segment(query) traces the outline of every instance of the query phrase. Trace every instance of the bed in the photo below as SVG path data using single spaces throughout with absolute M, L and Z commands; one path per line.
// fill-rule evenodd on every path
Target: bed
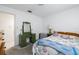
M 79 55 L 79 34 L 70 32 L 56 32 L 54 33 L 50 36 L 45 38 L 39 39 L 33 44 L 33 50 L 32 48 L 33 55 Z

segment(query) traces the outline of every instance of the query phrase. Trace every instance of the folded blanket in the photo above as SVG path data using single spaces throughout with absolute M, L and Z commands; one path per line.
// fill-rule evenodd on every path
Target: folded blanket
M 78 55 L 79 54 L 79 50 L 77 48 L 69 46 L 64 45 L 57 42 L 52 41 L 43 39 L 41 39 L 37 41 L 37 45 L 43 46 L 41 45 L 46 46 L 48 46 L 53 48 L 62 53 L 66 55 Z

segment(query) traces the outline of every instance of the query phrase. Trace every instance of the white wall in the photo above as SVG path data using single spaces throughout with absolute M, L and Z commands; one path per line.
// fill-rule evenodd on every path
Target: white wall
M 0 11 L 7 12 L 11 13 L 15 15 L 15 45 L 18 45 L 19 44 L 19 40 L 18 36 L 21 30 L 22 26 L 22 22 L 24 21 L 31 22 L 32 32 L 37 34 L 37 38 L 38 37 L 38 33 L 42 32 L 43 28 L 42 30 L 43 26 L 42 28 L 42 19 L 35 15 L 30 14 L 26 12 L 26 13 L 18 10 L 6 7 L 2 6 L 0 6 Z M 9 48 L 10 48 L 10 47 L 9 46 Z
M 74 32 L 78 32 L 79 34 L 79 6 L 68 10 L 63 11 L 59 13 L 53 14 L 45 18 L 44 19 L 45 23 L 44 21 L 45 25 L 44 23 L 44 32 L 48 32 L 48 28 L 47 28 L 49 24 L 52 24 L 53 28 L 57 31 L 65 31 Z

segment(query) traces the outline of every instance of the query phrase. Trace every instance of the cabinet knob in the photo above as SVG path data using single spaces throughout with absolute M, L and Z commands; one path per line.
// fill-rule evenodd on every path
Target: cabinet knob
M 3 38 L 2 40 L 4 40 Z
M 4 35 L 4 33 L 1 34 Z

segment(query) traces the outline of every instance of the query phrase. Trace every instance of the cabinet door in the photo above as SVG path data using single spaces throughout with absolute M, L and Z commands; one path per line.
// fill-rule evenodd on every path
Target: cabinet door
M 36 34 L 32 34 L 31 41 L 33 43 L 37 42 L 36 41 Z
M 26 41 L 26 37 L 22 36 L 24 35 L 19 35 L 19 43 L 20 47 L 25 47 L 27 43 Z

